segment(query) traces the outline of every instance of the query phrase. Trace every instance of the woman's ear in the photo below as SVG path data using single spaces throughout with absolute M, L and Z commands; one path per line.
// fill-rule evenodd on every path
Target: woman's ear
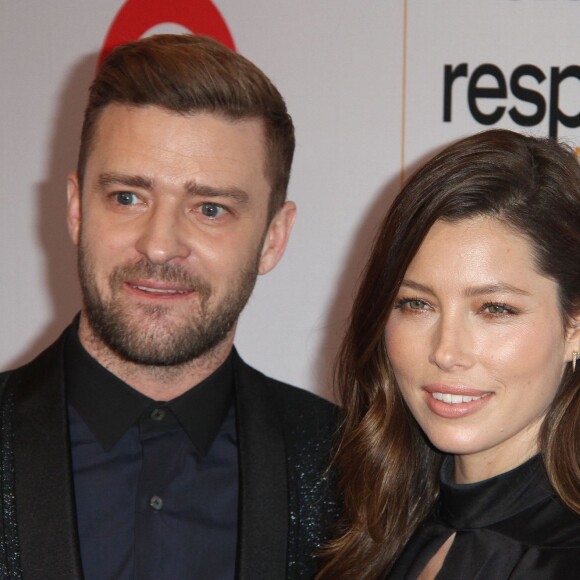
M 580 365 L 580 313 L 570 320 L 566 330 L 566 339 L 565 362 L 569 362 L 572 361 L 574 370 L 577 365 Z

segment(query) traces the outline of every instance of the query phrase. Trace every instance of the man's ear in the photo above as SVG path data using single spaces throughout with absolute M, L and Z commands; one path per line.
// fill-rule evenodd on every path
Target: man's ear
M 72 172 L 68 177 L 67 182 L 67 196 L 68 200 L 67 209 L 67 223 L 70 236 L 74 244 L 78 246 L 80 242 L 80 230 L 82 218 L 81 195 L 79 180 L 76 172 Z
M 265 236 L 262 248 L 259 265 L 259 274 L 265 274 L 271 271 L 281 259 L 285 251 L 296 216 L 296 206 L 293 202 L 287 201 L 284 204 L 272 219 Z

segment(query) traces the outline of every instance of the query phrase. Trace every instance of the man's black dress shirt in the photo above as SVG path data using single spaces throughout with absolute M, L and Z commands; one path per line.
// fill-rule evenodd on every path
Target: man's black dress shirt
M 170 402 L 159 403 L 137 392 L 108 371 L 87 353 L 80 343 L 77 333 L 71 332 L 65 348 L 65 370 L 77 516 L 83 570 L 86 580 L 125 580 L 233 579 L 235 571 L 238 507 L 238 457 L 235 410 L 233 403 L 233 373 L 231 356 L 206 380 Z

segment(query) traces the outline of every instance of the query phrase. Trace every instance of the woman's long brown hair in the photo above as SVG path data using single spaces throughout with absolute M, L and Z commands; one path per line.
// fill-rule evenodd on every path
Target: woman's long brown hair
M 401 398 L 387 354 L 384 330 L 403 276 L 430 228 L 438 220 L 457 221 L 483 215 L 495 218 L 526 237 L 533 248 L 538 271 L 558 282 L 563 331 L 580 312 L 580 164 L 572 151 L 550 139 L 538 139 L 503 130 L 492 130 L 464 139 L 442 151 L 413 176 L 392 205 L 379 230 L 351 314 L 350 321 L 335 368 L 336 387 L 343 407 L 342 435 L 335 458 L 344 510 L 336 538 L 325 550 L 325 565 L 317 577 L 321 580 L 360 580 L 384 578 L 415 530 L 432 509 L 439 492 L 438 475 L 443 455 L 430 445 Z M 580 514 L 580 372 L 573 373 L 568 363 L 556 397 L 543 424 L 538 442 L 550 481 L 562 500 Z

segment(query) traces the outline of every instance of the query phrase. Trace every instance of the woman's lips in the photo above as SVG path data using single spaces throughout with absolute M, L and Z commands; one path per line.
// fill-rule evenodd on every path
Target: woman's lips
M 431 384 L 424 387 L 427 405 L 432 412 L 437 415 L 446 418 L 459 418 L 476 412 L 488 403 L 494 397 L 492 392 L 469 388 L 461 386 L 453 386 L 441 384 Z
M 471 402 L 482 398 L 490 395 L 488 393 L 478 396 L 459 395 L 455 394 L 435 392 L 431 394 L 434 398 L 448 404 L 455 404 Z

